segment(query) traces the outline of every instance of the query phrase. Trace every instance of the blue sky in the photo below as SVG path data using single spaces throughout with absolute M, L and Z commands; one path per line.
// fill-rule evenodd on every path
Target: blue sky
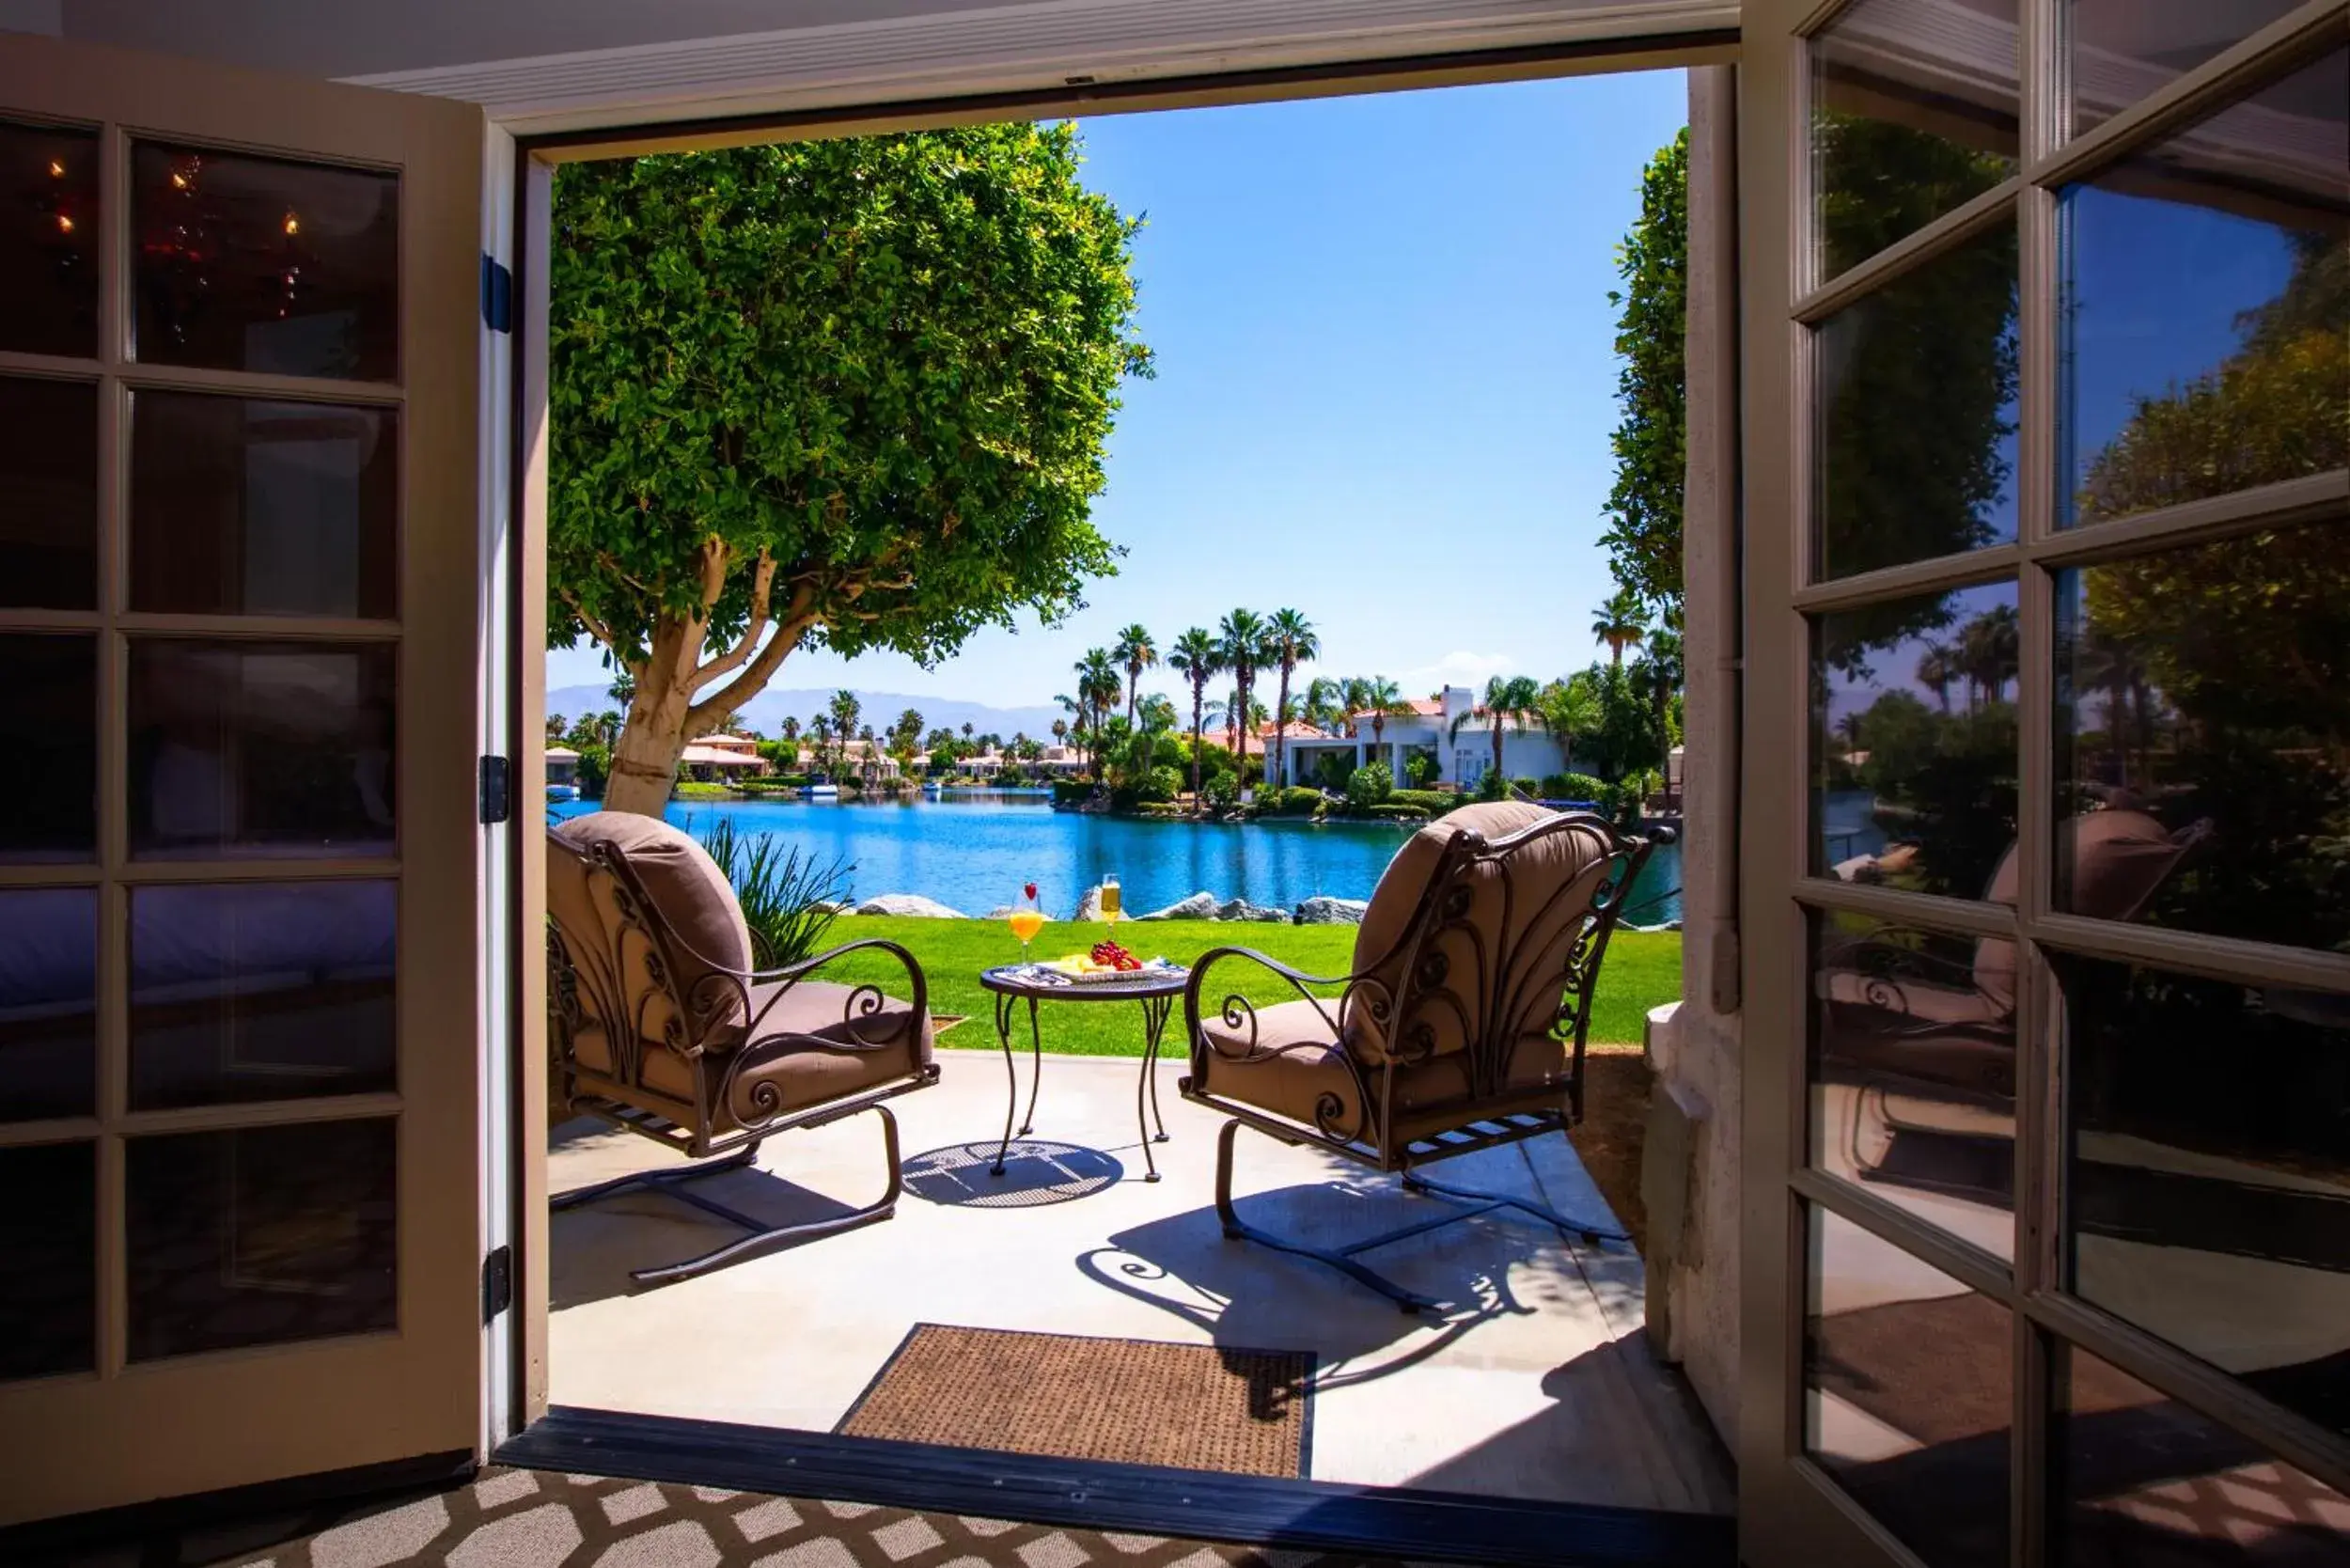
M 1050 701 L 1083 651 L 1139 619 L 1166 645 L 1236 606 L 1302 609 L 1323 634 L 1323 673 L 1389 675 L 1413 695 L 1504 672 L 1551 677 L 1592 659 L 1591 613 L 1611 588 L 1598 533 L 1613 474 L 1615 247 L 1637 215 L 1640 169 L 1686 120 L 1684 77 L 1668 71 L 1088 119 L 1088 182 L 1150 221 L 1136 242 L 1140 332 L 1158 355 L 1158 379 L 1128 384 L 1095 522 L 1130 553 L 1061 628 L 981 632 L 958 657 L 928 672 L 894 654 L 846 660 L 806 649 L 786 660 L 774 687 L 846 685 L 1008 704 Z M 587 648 L 549 655 L 550 686 L 603 681 L 596 652 Z

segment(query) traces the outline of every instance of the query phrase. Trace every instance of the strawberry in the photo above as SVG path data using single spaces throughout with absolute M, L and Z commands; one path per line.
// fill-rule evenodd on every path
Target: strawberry
M 1029 902 L 1034 902 L 1038 894 L 1037 884 L 1030 882 L 1024 885 L 1024 895 Z

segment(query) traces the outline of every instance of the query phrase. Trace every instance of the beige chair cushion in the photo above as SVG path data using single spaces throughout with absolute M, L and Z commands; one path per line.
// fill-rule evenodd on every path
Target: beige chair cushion
M 2107 920 L 2132 920 L 2174 869 L 2186 851 L 2152 815 L 2136 809 L 2106 809 L 2067 820 L 2058 825 L 2056 855 L 2060 865 L 2069 858 L 2073 870 L 2065 900 L 2067 912 Z M 2016 1002 L 2016 951 L 2013 943 L 2001 938 L 1983 938 L 1975 949 L 1974 976 L 1977 986 L 2002 1008 L 2012 1010 Z M 1983 897 L 1990 902 L 2015 906 L 2019 890 L 2018 847 L 2012 846 L 1997 869 Z
M 712 1105 L 713 1136 L 853 1095 L 913 1074 L 932 1060 L 934 1031 L 927 1015 L 909 1027 L 910 1006 L 891 999 L 870 1013 L 848 1014 L 856 987 L 805 980 L 785 989 L 777 982 L 763 983 L 751 991 L 758 1040 L 763 1046 L 781 1047 L 776 1036 L 808 1036 L 837 1043 L 872 1047 L 853 1053 L 808 1051 L 780 1055 L 744 1071 L 730 1088 L 726 1102 Z M 692 1060 L 676 1051 L 648 1043 L 640 1069 L 640 1098 L 654 1097 L 676 1102 L 676 1120 L 689 1122 L 696 1095 Z M 601 1031 L 583 1031 L 574 1048 L 578 1066 L 588 1073 L 608 1074 L 612 1068 Z M 704 1070 L 711 1093 L 717 1093 L 737 1045 L 730 1043 L 704 1052 Z M 774 1104 L 762 1105 L 759 1096 L 772 1089 Z
M 1301 1047 L 1288 1055 L 1250 1060 L 1235 1059 L 1252 1047 L 1248 1028 L 1230 1029 L 1219 1017 L 1202 1021 L 1210 1048 L 1204 1055 L 1199 1088 L 1350 1140 L 1376 1145 L 1375 1128 L 1365 1119 L 1356 1083 L 1331 1038 L 1331 1029 L 1314 1004 L 1301 998 L 1259 1010 L 1252 1046 L 1259 1055 L 1291 1045 Z M 1394 1147 L 1479 1120 L 1519 1110 L 1560 1107 L 1568 1091 L 1566 1050 L 1561 1042 L 1546 1036 L 1524 1039 L 1511 1062 L 1509 1093 L 1472 1104 L 1463 1058 L 1456 1054 L 1395 1071 Z M 1363 1075 L 1375 1094 L 1385 1068 L 1364 1067 Z M 1338 1107 L 1329 1118 L 1318 1120 L 1318 1110 L 1326 1095 Z
M 678 972 L 670 978 L 678 998 L 713 1004 L 716 1022 L 736 1021 L 742 1017 L 741 994 L 732 986 L 714 981 L 698 993 L 694 988 L 710 974 L 747 974 L 753 965 L 752 942 L 732 887 L 709 854 L 687 834 L 667 823 L 633 813 L 603 811 L 566 820 L 549 829 L 551 836 L 583 851 L 597 843 L 612 843 L 621 851 L 671 934 Z M 651 943 L 634 933 L 623 936 L 610 880 L 594 874 L 570 855 L 549 855 L 549 910 L 579 964 L 589 954 L 609 954 L 617 942 L 626 956 L 628 1002 L 648 1040 L 691 1043 L 656 979 Z
M 1590 897 L 1605 869 L 1606 853 L 1593 833 L 1557 833 L 1512 855 L 1511 932 L 1503 932 L 1504 885 L 1498 867 L 1488 863 L 1472 873 L 1469 918 L 1484 940 L 1485 952 L 1532 954 L 1544 944 L 1563 980 L 1565 946 L 1589 913 Z M 1354 959 L 1355 973 L 1370 977 L 1401 1005 L 1404 996 L 1410 937 L 1449 840 L 1467 830 L 1493 843 L 1550 819 L 1556 813 L 1527 802 L 1493 802 L 1463 808 L 1423 827 L 1400 848 L 1373 892 L 1358 932 Z M 1453 932 L 1437 942 L 1452 979 L 1468 993 L 1459 1012 L 1448 1007 L 1427 1007 L 1407 1022 L 1407 1027 L 1429 1027 L 1436 1057 L 1461 1051 L 1481 1027 L 1485 988 L 1472 978 L 1484 960 L 1466 933 Z M 1364 1062 L 1386 1058 L 1385 1030 L 1359 1001 L 1346 1016 L 1348 1043 Z M 1544 1034 L 1554 1015 L 1562 988 L 1539 995 L 1529 986 L 1513 998 L 1529 1037 Z M 1358 991 L 1358 997 L 1380 995 L 1371 989 Z M 1545 929 L 1529 929 L 1538 917 Z

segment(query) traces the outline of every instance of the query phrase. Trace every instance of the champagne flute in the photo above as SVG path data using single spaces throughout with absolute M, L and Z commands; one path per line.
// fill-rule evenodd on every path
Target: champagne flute
M 1023 902 L 1012 909 L 1008 921 L 1012 933 L 1020 941 L 1022 964 L 1028 963 L 1030 943 L 1046 921 L 1044 916 L 1037 903 L 1036 884 L 1025 885 Z
M 1101 886 L 1101 911 L 1114 936 L 1114 928 L 1121 910 L 1121 891 L 1117 874 L 1104 872 Z

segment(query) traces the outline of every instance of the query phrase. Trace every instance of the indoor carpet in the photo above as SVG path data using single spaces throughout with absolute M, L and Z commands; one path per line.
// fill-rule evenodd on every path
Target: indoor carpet
M 1381 1559 L 1226 1545 L 662 1483 L 514 1469 L 487 1469 L 471 1485 L 384 1506 L 299 1540 L 210 1560 L 243 1568 L 1399 1568 Z
M 1295 1479 L 1308 1474 L 1310 1387 L 1316 1362 L 1311 1353 L 919 1324 L 914 1327 L 836 1430 L 849 1435 L 1068 1458 Z

